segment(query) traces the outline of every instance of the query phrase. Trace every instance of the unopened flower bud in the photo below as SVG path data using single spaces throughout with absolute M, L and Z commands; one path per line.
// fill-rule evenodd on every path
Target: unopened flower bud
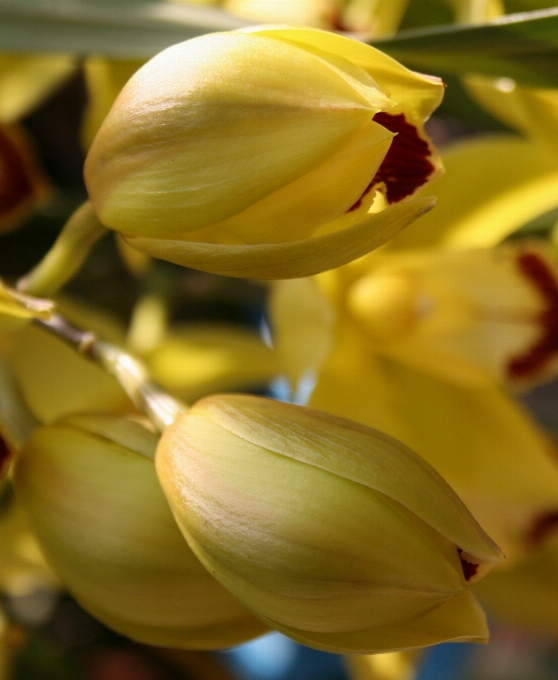
M 336 652 L 374 652 L 423 646 L 447 640 L 482 641 L 488 637 L 484 615 L 468 589 L 468 582 L 477 580 L 502 556 L 499 550 L 484 533 L 449 486 L 429 465 L 393 438 L 355 423 L 305 408 L 249 396 L 228 395 L 204 398 L 167 428 L 156 451 L 157 472 L 178 523 L 194 552 L 213 575 L 265 622 L 297 640 L 314 647 Z
M 361 42 L 315 29 L 266 27 L 206 35 L 166 49 L 140 69 L 125 86 L 100 129 L 86 160 L 85 177 L 90 199 L 102 224 L 121 233 L 136 248 L 155 257 L 219 274 L 273 279 L 302 277 L 346 263 L 381 245 L 433 205 L 433 198 L 405 200 L 441 171 L 441 163 L 422 127 L 442 98 L 443 86 L 439 79 L 410 72 L 386 55 Z
M 49 563 L 73 596 L 91 613 L 108 626 L 134 639 L 151 644 L 190 648 L 218 648 L 238 643 L 264 632 L 265 628 L 208 573 L 190 550 L 177 527 L 158 483 L 152 459 L 157 441 L 156 436 L 141 425 L 123 418 L 76 416 L 51 426 L 38 428 L 20 452 L 15 463 L 14 480 L 16 491 Z

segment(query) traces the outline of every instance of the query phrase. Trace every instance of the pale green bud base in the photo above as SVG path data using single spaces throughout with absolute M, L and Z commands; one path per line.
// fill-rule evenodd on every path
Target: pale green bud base
M 90 203 L 86 201 L 69 218 L 54 244 L 41 261 L 33 270 L 18 282 L 18 290 L 36 296 L 52 296 L 61 289 L 63 285 L 71 279 L 81 267 L 96 241 L 108 231 L 100 222 Z

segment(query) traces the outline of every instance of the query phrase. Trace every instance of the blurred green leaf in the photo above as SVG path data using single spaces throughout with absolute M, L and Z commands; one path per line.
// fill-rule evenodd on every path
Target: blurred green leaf
M 476 73 L 496 77 L 509 77 L 522 83 L 545 87 L 558 87 L 558 6 L 549 9 L 504 16 L 487 24 L 471 26 L 448 25 L 401 32 L 391 39 L 376 40 L 373 44 L 411 68 L 432 73 L 448 73 L 457 75 Z
M 205 33 L 239 28 L 247 23 L 212 7 L 145 0 L 53 0 L 0 0 L 0 51 L 72 53 L 78 55 L 99 54 L 113 57 L 148 58 L 170 45 Z

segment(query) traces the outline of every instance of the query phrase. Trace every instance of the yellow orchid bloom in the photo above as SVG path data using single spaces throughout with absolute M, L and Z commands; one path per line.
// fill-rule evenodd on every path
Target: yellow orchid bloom
M 367 267 L 363 265 L 353 281 L 346 284 L 346 308 L 366 339 L 371 351 L 445 380 L 472 386 L 494 382 L 513 388 L 525 388 L 552 378 L 558 373 L 558 261 L 550 247 L 543 242 L 530 242 L 496 248 L 448 252 L 433 249 L 379 257 Z
M 432 206 L 431 198 L 410 198 L 421 185 L 441 172 L 436 153 L 424 133 L 423 124 L 441 100 L 443 86 L 438 79 L 412 73 L 373 48 L 345 37 L 310 29 L 258 27 L 233 32 L 207 35 L 167 49 L 148 63 L 130 80 L 103 124 L 87 156 L 85 174 L 90 198 L 102 224 L 123 234 L 131 245 L 153 256 L 220 274 L 266 278 L 291 278 L 317 272 L 347 262 L 375 248 Z M 408 175 L 409 158 L 413 158 L 413 172 Z

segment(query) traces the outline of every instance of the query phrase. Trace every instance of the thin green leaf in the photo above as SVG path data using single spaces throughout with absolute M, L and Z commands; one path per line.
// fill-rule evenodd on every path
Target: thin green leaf
M 212 7 L 143 0 L 63 0 L 0 0 L 0 51 L 72 53 L 78 55 L 99 54 L 112 57 L 131 58 L 148 58 L 172 44 L 206 33 L 239 28 L 247 23 Z
M 510 77 L 522 83 L 545 87 L 558 87 L 558 7 L 548 9 L 505 16 L 486 24 L 473 26 L 450 25 L 402 32 L 390 39 L 376 40 L 373 44 L 411 68 L 427 72 L 456 74 L 476 73 L 497 77 Z

